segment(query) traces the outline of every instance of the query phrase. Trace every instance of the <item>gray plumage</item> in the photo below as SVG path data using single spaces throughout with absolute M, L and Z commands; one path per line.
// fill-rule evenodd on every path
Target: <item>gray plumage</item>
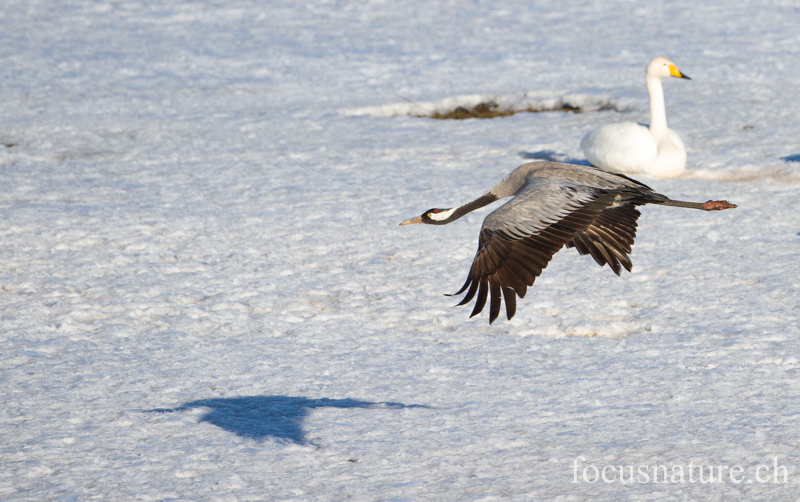
M 631 271 L 630 255 L 636 232 L 639 205 L 656 204 L 707 210 L 718 210 L 737 207 L 724 201 L 709 201 L 705 203 L 674 201 L 639 182 L 620 174 L 606 172 L 593 167 L 552 162 L 535 162 L 519 166 L 485 194 L 474 201 L 454 209 L 432 209 L 403 223 L 447 224 L 474 210 L 500 199 L 513 196 L 511 200 L 488 215 L 483 222 L 479 237 L 479 246 L 466 281 L 456 295 L 467 291 L 459 306 L 477 298 L 471 317 L 482 311 L 488 299 L 490 303 L 490 324 L 498 317 L 502 301 L 505 300 L 507 318 L 512 319 L 516 309 L 516 296 L 523 297 L 556 252 L 564 246 L 576 248 L 581 255 L 590 254 L 600 266 L 608 264 L 618 276 L 622 268 Z

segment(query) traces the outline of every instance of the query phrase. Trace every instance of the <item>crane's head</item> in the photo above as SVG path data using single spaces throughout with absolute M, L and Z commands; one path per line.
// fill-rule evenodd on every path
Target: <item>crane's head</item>
M 426 211 L 421 215 L 403 222 L 399 225 L 406 225 L 420 223 L 438 225 L 445 224 L 451 222 L 450 218 L 453 214 L 456 208 L 448 208 L 444 209 L 438 208 L 433 208 Z

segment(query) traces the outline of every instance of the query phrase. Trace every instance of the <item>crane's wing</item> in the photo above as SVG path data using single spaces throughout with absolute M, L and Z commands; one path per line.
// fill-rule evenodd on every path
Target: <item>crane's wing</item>
M 598 262 L 609 263 L 612 269 L 621 263 L 628 268 L 631 261 L 627 258 L 635 233 L 635 219 L 640 215 L 631 203 L 619 203 L 613 190 L 595 188 L 555 178 L 532 178 L 516 197 L 486 217 L 481 230 L 478 249 L 466 281 L 456 295 L 467 291 L 466 295 L 458 305 L 464 305 L 478 295 L 471 316 L 479 314 L 490 297 L 490 324 L 498 317 L 502 298 L 505 302 L 508 320 L 514 316 L 516 308 L 516 296 L 523 297 L 556 252 L 566 245 L 593 255 Z
M 641 214 L 635 207 L 634 203 L 626 203 L 619 206 L 606 209 L 602 211 L 595 221 L 585 229 L 577 232 L 572 240 L 566 243 L 567 248 L 576 248 L 581 255 L 590 254 L 601 267 L 607 263 L 619 277 L 622 267 L 630 272 L 632 267 L 629 255 L 636 235 L 637 219 Z

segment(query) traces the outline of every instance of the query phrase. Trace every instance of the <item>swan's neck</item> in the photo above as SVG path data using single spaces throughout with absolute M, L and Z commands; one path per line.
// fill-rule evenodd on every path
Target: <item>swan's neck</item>
M 657 142 L 663 138 L 666 138 L 668 133 L 663 90 L 661 78 L 647 75 L 646 80 L 649 95 L 650 107 L 650 119 L 649 130 Z

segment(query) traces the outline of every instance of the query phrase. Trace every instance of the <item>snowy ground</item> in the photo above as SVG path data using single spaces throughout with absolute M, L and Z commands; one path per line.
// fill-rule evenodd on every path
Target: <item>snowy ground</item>
M 800 210 L 800 66 L 799 8 L 793 2 L 497 2 L 190 2 L 84 1 L 45 2 L 7 0 L 0 16 L 0 500 L 792 500 L 800 498 Z M 472 200 L 519 164 L 537 158 L 583 161 L 578 142 L 593 126 L 612 121 L 648 120 L 643 66 L 655 55 L 669 56 L 693 81 L 665 81 L 668 121 L 688 146 L 688 172 L 677 180 L 642 179 L 660 192 L 685 200 L 729 199 L 740 208 L 715 214 L 661 207 L 644 207 L 630 273 L 620 278 L 572 250 L 559 253 L 519 306 L 514 321 L 489 324 L 447 298 L 466 278 L 485 209 L 447 227 L 396 226 L 430 207 L 447 207 Z M 490 120 L 442 121 L 410 116 L 415 106 L 467 102 L 476 94 L 506 103 L 579 101 L 592 106 L 610 102 L 618 111 L 524 113 Z M 588 466 L 689 466 L 741 466 L 741 482 L 685 482 L 587 483 L 582 477 Z M 776 456 L 788 482 L 772 482 Z

